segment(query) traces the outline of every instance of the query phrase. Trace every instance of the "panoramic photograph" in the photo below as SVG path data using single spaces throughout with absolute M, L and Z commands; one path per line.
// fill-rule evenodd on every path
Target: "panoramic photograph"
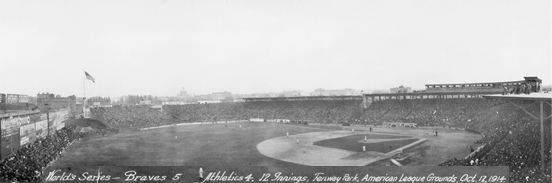
M 385 182 L 455 182 L 552 182 L 552 2 L 545 0 L 439 0 L 346 0 L 114 0 L 73 1 L 69 0 L 2 0 L 0 6 L 0 183 L 49 182 L 169 182 L 206 183 L 210 182 L 349 183 Z

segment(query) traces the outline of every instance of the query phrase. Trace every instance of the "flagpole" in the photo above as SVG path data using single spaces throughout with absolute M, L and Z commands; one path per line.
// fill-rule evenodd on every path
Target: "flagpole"
M 83 75 L 83 104 L 82 102 L 83 108 L 83 119 L 85 116 L 85 99 L 86 101 L 85 88 L 86 78 L 85 78 L 86 76 L 85 75 L 87 74 Z M 85 73 L 87 72 L 83 69 L 83 70 Z

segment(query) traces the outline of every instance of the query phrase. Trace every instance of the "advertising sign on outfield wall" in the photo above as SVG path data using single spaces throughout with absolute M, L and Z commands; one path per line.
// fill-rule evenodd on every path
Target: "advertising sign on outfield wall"
M 25 137 L 21 137 L 20 141 L 20 145 L 22 146 L 28 143 L 29 143 L 29 137 L 27 136 L 23 136 Z
M 40 121 L 36 122 L 36 129 L 45 129 L 43 130 L 47 129 L 47 126 L 48 124 L 46 120 L 42 120 L 44 121 Z
M 27 136 L 29 134 L 34 133 L 35 129 L 35 125 L 33 122 L 32 124 L 22 125 L 20 128 L 20 135 L 23 136 Z
M 5 119 L 1 121 L 2 125 L 2 138 L 8 137 L 15 134 L 19 133 L 20 121 L 18 118 L 8 118 L 10 119 Z
M 264 122 L 264 119 L 262 118 L 250 118 L 250 121 L 253 122 Z

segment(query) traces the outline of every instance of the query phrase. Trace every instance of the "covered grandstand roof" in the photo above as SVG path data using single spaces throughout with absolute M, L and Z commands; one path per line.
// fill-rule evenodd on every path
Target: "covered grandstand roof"
M 436 85 L 467 85 L 484 84 L 494 84 L 511 83 L 515 83 L 526 82 L 526 80 L 521 80 L 517 81 L 513 81 L 497 82 L 488 82 L 472 83 L 459 83 L 443 84 L 425 84 L 426 86 L 429 85 L 433 85 L 431 86 Z
M 243 98 L 246 102 L 259 101 L 298 101 L 317 100 L 363 100 L 362 96 L 358 95 L 353 95 L 355 96 L 311 96 L 291 97 L 275 97 L 255 98 Z
M 542 80 L 537 77 L 533 76 L 529 76 L 531 77 L 524 77 L 525 80 L 513 81 L 495 82 L 488 82 L 470 83 L 461 83 L 443 84 L 426 84 L 426 86 L 431 85 L 431 86 L 436 85 L 468 85 L 485 84 L 494 84 L 511 83 L 517 83 L 529 81 L 533 81 L 542 82 Z
M 542 101 L 547 101 L 551 102 L 552 100 L 552 93 L 532 93 L 529 95 L 522 94 L 510 95 L 502 95 L 498 94 L 492 95 L 487 95 L 483 96 L 483 98 L 490 99 L 502 99 L 509 100 L 514 99 L 523 100 Z
M 489 95 L 501 93 L 501 92 L 491 91 L 487 91 L 467 92 L 463 92 L 459 91 L 457 92 L 449 92 L 445 93 L 441 92 L 425 92 L 405 93 L 381 93 L 365 94 L 362 95 L 366 96 L 410 96 L 429 95 Z

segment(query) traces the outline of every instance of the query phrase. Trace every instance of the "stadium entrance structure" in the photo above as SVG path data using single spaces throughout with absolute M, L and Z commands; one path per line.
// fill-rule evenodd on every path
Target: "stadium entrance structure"
M 533 93 L 529 95 L 487 95 L 482 97 L 488 100 L 487 101 L 490 106 L 495 106 L 504 104 L 509 103 L 516 107 L 520 109 L 536 120 L 540 120 L 541 152 L 541 170 L 544 175 L 545 167 L 544 169 L 545 161 L 545 157 L 544 153 L 545 149 L 544 140 L 544 121 L 550 119 L 552 116 L 552 109 L 547 115 L 544 109 L 544 103 L 552 108 L 552 94 L 548 93 Z M 539 104 L 539 117 L 525 109 L 535 104 Z M 552 157 L 552 145 L 550 151 Z M 551 146 L 552 144 L 552 138 L 551 140 Z M 552 131 L 552 124 L 551 129 Z

